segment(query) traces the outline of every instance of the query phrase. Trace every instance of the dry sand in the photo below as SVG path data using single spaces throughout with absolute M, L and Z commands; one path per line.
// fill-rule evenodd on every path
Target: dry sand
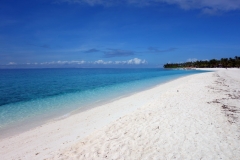
M 54 121 L 20 134 L 0 140 L 0 160 L 15 159 L 98 159 L 205 159 L 240 159 L 240 123 L 239 119 L 240 113 L 240 69 L 221 69 L 214 72 L 205 73 L 184 77 L 153 88 L 115 101 L 71 116 L 64 119 Z

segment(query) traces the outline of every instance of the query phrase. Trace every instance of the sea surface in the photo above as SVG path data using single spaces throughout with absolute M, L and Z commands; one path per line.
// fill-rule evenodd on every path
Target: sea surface
M 34 121 L 46 121 L 54 118 L 67 116 L 76 111 L 89 108 L 104 103 L 141 91 L 180 77 L 192 74 L 200 73 L 205 71 L 191 70 L 176 70 L 154 69 L 0 69 L 0 132 L 7 129 L 21 126 L 22 124 L 34 123 Z

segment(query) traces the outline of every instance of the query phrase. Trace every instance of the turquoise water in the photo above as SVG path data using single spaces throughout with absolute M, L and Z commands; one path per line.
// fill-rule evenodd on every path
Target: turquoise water
M 35 119 L 43 119 L 56 117 L 65 115 L 85 107 L 85 108 L 115 99 L 120 97 L 126 95 L 149 88 L 162 83 L 187 75 L 204 72 L 203 71 L 191 70 L 175 70 L 153 69 L 20 69 L 16 70 L 0 70 L 0 131 L 10 126 L 16 126 L 17 123 L 33 121 Z

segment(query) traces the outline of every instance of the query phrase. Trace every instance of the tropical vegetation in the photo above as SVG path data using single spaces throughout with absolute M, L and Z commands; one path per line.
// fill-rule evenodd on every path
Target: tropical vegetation
M 219 60 L 215 59 L 207 60 L 200 60 L 182 63 L 170 63 L 164 64 L 164 68 L 230 68 L 235 67 L 239 68 L 240 66 L 240 57 L 236 56 L 233 58 L 222 58 Z

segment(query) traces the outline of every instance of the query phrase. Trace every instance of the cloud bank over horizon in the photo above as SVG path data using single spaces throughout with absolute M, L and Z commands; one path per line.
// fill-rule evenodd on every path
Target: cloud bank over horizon
M 149 63 L 145 60 L 144 60 L 137 58 L 132 58 L 134 59 L 119 61 L 106 61 L 102 60 L 90 61 L 83 61 L 85 60 L 77 61 L 58 61 L 44 62 L 36 63 L 38 62 L 32 63 L 23 63 L 19 64 L 14 62 L 10 62 L 6 64 L 2 64 L 2 66 L 28 66 L 49 67 L 53 66 L 74 65 L 94 65 L 110 65 L 114 66 L 121 65 L 129 66 L 138 65 L 145 65 Z

